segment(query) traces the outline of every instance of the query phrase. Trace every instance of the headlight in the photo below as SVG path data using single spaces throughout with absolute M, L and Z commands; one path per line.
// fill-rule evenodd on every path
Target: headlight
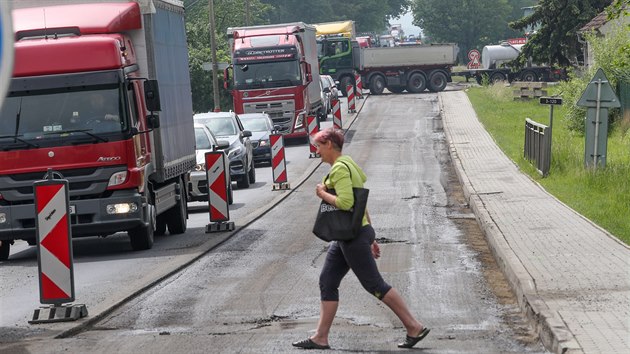
M 135 203 L 120 203 L 118 204 L 111 204 L 106 206 L 106 210 L 107 214 L 111 215 L 122 214 L 134 213 L 138 211 L 138 205 Z
M 205 171 L 205 163 L 200 163 L 195 165 L 195 171 Z
M 237 146 L 229 151 L 227 156 L 228 156 L 229 159 L 233 158 L 237 156 L 241 153 L 243 149 L 241 146 Z
M 260 140 L 259 142 L 259 146 L 263 147 L 269 145 L 269 140 Z
M 296 129 L 302 128 L 304 125 L 306 113 L 304 112 L 298 114 L 294 127 Z
M 122 184 L 126 181 L 127 175 L 127 171 L 121 171 L 123 172 L 118 172 L 113 174 L 110 178 L 108 183 L 108 187 L 111 186 L 116 186 Z

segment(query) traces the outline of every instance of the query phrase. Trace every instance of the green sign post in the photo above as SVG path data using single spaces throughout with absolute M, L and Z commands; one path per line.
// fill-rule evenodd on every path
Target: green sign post
M 585 135 L 586 139 L 585 146 L 585 166 L 594 168 L 601 167 L 605 167 L 606 163 L 607 145 L 608 117 L 608 109 L 620 107 L 620 102 L 602 69 L 600 67 L 577 103 L 578 106 L 587 107 L 587 115 L 585 123 Z

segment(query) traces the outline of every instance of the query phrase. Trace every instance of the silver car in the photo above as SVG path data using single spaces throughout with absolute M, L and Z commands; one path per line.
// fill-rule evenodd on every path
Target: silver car
M 189 201 L 208 201 L 208 186 L 205 162 L 205 155 L 207 152 L 229 148 L 229 141 L 217 140 L 211 131 L 203 124 L 194 123 L 196 146 L 196 165 L 194 170 L 190 175 L 190 179 L 188 189 L 189 197 Z M 226 175 L 228 204 L 233 204 L 233 196 L 230 176 L 228 172 Z

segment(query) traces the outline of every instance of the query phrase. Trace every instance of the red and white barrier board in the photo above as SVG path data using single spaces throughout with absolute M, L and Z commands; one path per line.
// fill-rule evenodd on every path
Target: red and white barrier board
M 208 187 L 208 195 L 210 218 L 211 223 L 206 228 L 206 232 L 227 231 L 234 229 L 234 223 L 229 221 L 228 181 L 226 167 L 226 157 L 224 151 L 215 151 L 205 153 L 206 172 Z
M 358 99 L 362 99 L 363 97 L 363 91 L 362 84 L 361 75 L 356 72 L 355 73 L 356 90 L 356 94 L 355 94 Z
M 270 139 L 272 160 L 272 175 L 274 184 L 272 190 L 290 189 L 287 176 L 285 154 L 283 134 L 269 134 Z
M 333 106 L 332 110 L 333 116 L 333 127 L 337 129 L 342 129 L 341 105 L 339 99 L 334 99 L 333 102 Z
M 355 98 L 354 89 L 353 85 L 348 85 L 346 88 L 348 104 L 348 113 L 356 113 L 356 109 Z
M 307 116 L 307 125 L 309 140 L 310 158 L 316 158 L 320 156 L 317 152 L 317 148 L 313 145 L 312 139 L 319 131 L 319 123 L 316 116 Z
M 40 303 L 45 304 L 53 304 L 58 305 L 75 301 L 74 286 L 74 275 L 71 236 L 69 199 L 68 192 L 68 182 L 64 180 L 46 180 L 34 182 L 36 213 L 37 211 L 37 235 L 40 294 Z

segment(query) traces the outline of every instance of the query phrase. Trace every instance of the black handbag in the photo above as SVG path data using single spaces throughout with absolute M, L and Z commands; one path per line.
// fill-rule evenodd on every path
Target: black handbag
M 353 207 L 346 211 L 338 208 L 322 200 L 317 215 L 313 229 L 313 233 L 319 238 L 327 242 L 334 241 L 346 241 L 354 239 L 361 229 L 363 217 L 365 213 L 369 193 L 369 189 L 363 188 L 353 187 L 354 203 Z M 351 171 L 348 165 L 342 162 L 347 167 L 350 172 L 350 178 L 352 178 Z M 332 188 L 328 193 L 335 194 L 335 192 Z

